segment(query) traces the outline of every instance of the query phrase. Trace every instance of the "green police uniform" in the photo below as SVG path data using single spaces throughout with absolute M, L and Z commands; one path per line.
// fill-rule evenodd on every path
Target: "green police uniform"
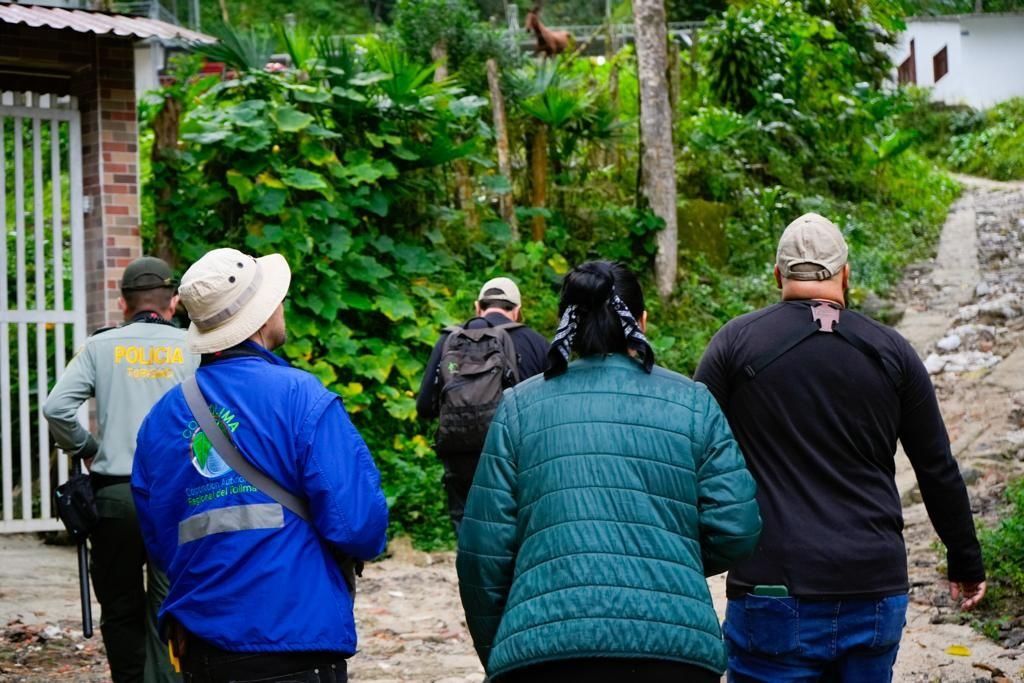
M 148 562 L 129 486 L 137 430 L 155 401 L 194 372 L 200 358 L 188 352 L 185 332 L 148 312 L 137 316 L 123 326 L 94 334 L 70 362 L 44 404 L 44 412 L 57 445 L 77 457 L 92 459 L 90 472 L 101 520 L 91 537 L 93 586 L 102 609 L 101 630 L 114 683 L 134 681 L 180 681 L 168 662 L 166 647 L 157 634 L 156 613 L 167 592 L 167 578 Z M 155 259 L 139 259 L 126 270 L 122 290 L 175 286 L 166 264 Z M 94 437 L 78 420 L 79 407 L 91 397 L 95 397 L 99 438 Z

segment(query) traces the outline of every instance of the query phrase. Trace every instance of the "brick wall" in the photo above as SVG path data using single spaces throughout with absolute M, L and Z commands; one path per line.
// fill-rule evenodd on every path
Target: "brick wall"
M 84 195 L 90 198 L 92 209 L 85 219 L 85 253 L 88 266 L 87 278 L 88 318 L 90 329 L 120 322 L 121 314 L 117 306 L 121 276 L 128 263 L 141 255 L 140 220 L 138 177 L 138 138 L 134 84 L 134 54 L 131 41 L 99 38 L 96 42 L 96 76 L 79 97 L 82 117 Z
M 82 129 L 83 191 L 91 210 L 86 214 L 84 224 L 85 239 L 87 327 L 89 331 L 120 322 L 121 315 L 117 305 L 120 280 L 125 266 L 141 254 L 138 172 L 138 138 L 134 85 L 134 52 L 131 38 L 78 33 L 73 31 L 0 24 L 0 66 L 14 64 L 37 75 L 25 76 L 5 76 L 0 69 L 0 90 L 45 90 L 59 94 L 72 94 L 78 98 Z

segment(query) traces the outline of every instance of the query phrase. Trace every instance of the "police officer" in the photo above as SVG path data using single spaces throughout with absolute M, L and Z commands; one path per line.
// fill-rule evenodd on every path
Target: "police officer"
M 113 682 L 180 681 L 169 664 L 166 648 L 156 630 L 156 612 L 167 593 L 167 578 L 148 561 L 132 498 L 130 484 L 136 435 L 144 417 L 160 397 L 193 373 L 200 359 L 188 351 L 184 331 L 170 322 L 178 303 L 177 284 L 167 263 L 155 257 L 141 257 L 125 268 L 119 302 L 125 321 L 120 327 L 104 329 L 91 336 L 67 367 L 45 402 L 44 413 L 57 445 L 86 463 L 102 520 L 91 534 L 93 587 L 101 607 L 101 629 Z M 95 397 L 99 435 L 93 435 L 78 420 L 79 409 L 88 398 Z

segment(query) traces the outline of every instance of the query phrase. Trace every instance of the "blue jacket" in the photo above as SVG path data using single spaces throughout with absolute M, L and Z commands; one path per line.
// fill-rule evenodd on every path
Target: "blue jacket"
M 197 370 L 198 384 L 215 413 L 228 425 L 237 446 L 254 465 L 288 490 L 309 500 L 312 526 L 236 475 L 212 448 L 187 407 L 180 385 L 165 394 L 145 419 L 138 434 L 132 484 L 140 524 L 149 554 L 168 575 L 170 588 L 159 617 L 171 615 L 191 633 L 223 649 L 248 652 L 313 651 L 356 652 L 356 637 L 351 597 L 329 549 L 329 544 L 358 559 L 372 559 L 383 551 L 386 542 L 387 510 L 378 472 L 367 447 L 350 420 L 339 397 L 325 389 L 317 379 L 251 343 L 245 356 L 225 357 Z

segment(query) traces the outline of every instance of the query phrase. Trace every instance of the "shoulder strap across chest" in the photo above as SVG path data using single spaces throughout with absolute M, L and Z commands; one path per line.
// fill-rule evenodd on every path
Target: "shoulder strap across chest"
M 738 386 L 753 379 L 778 359 L 812 336 L 819 333 L 831 333 L 842 339 L 879 365 L 895 388 L 899 388 L 900 382 L 898 370 L 886 361 L 875 346 L 846 326 L 840 324 L 842 309 L 826 302 L 810 306 L 811 320 L 805 324 L 794 327 L 790 333 L 751 361 L 738 369 L 734 376 L 733 384 Z

